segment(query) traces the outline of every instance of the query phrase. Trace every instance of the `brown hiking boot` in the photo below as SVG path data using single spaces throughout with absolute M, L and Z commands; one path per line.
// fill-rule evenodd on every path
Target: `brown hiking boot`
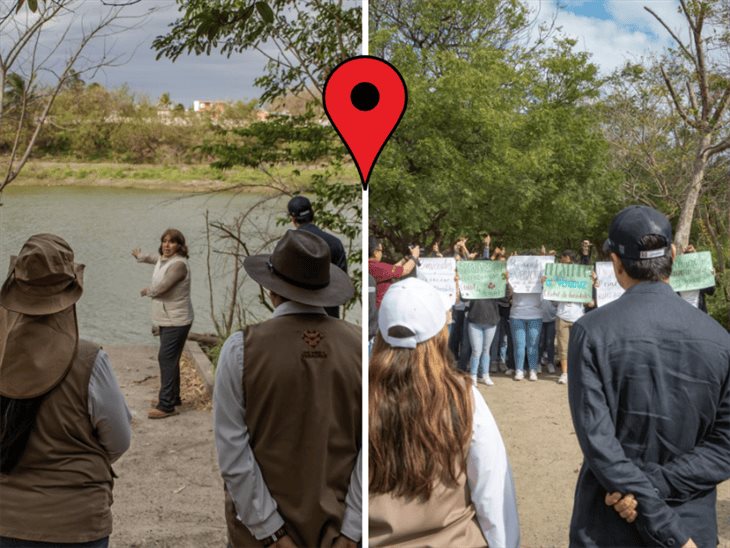
M 173 409 L 172 411 L 168 412 L 155 408 L 151 408 L 148 413 L 148 419 L 162 419 L 179 414 L 179 411 Z

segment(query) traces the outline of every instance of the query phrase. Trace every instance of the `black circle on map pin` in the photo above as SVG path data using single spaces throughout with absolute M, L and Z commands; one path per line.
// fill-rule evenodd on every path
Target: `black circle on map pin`
M 403 116 L 407 105 L 407 89 L 404 79 L 393 65 L 382 59 L 372 56 L 358 56 L 346 60 L 335 67 L 326 80 L 323 92 L 323 101 L 325 113 L 347 148 L 354 160 L 362 183 L 363 190 L 368 190 L 368 181 L 378 157 Z

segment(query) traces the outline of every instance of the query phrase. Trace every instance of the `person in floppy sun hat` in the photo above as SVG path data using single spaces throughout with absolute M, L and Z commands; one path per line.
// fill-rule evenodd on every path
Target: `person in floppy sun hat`
M 25 542 L 83 544 L 92 547 L 107 546 L 112 527 L 111 513 L 113 478 L 111 464 L 129 448 L 131 417 L 106 355 L 97 344 L 79 338 L 75 304 L 82 297 L 84 265 L 74 262 L 74 254 L 67 242 L 54 234 L 37 234 L 28 239 L 17 256 L 11 257 L 9 273 L 0 290 L 0 486 L 0 545 L 19 546 Z
M 330 261 L 330 250 L 324 239 L 304 230 L 288 230 L 270 254 L 246 257 L 244 267 L 251 279 L 267 289 L 274 308 L 272 318 L 257 325 L 250 325 L 229 337 L 222 348 L 217 366 L 213 405 L 215 437 L 220 468 L 225 483 L 228 536 L 231 546 L 355 546 L 361 537 L 361 328 L 327 315 L 324 307 L 338 306 L 348 301 L 355 292 L 348 276 Z

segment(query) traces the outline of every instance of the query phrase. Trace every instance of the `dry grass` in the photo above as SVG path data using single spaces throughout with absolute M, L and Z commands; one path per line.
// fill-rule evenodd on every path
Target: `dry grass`
M 199 410 L 210 410 L 212 406 L 212 402 L 204 384 L 196 370 L 191 357 L 184 351 L 180 361 L 180 385 L 181 397 L 184 407 Z

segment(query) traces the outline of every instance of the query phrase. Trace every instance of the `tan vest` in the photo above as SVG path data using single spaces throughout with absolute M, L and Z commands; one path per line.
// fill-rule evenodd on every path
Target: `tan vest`
M 20 461 L 9 475 L 0 475 L 0 536 L 47 542 L 76 543 L 98 540 L 112 534 L 112 516 L 111 512 L 113 479 L 108 457 L 93 433 L 88 411 L 88 386 L 99 346 L 79 339 L 76 357 L 66 377 L 45 398 L 39 409 L 34 427 Z
M 361 441 L 361 329 L 344 321 L 317 314 L 294 314 L 278 317 L 245 329 L 243 391 L 251 446 L 266 483 L 294 541 L 299 546 L 330 546 L 334 538 L 339 535 L 345 508 L 345 498 Z M 237 519 L 229 498 L 226 512 L 230 540 L 235 547 L 261 545 Z
M 191 277 L 190 266 L 187 260 L 178 254 L 163 262 L 162 258 L 158 259 L 152 277 L 153 283 L 161 281 L 169 267 L 175 262 L 184 262 L 187 270 L 185 278 L 177 283 L 161 296 L 152 299 L 152 322 L 156 325 L 164 327 L 189 325 L 193 322 L 194 316 L 191 299 Z
M 457 486 L 449 487 L 439 484 L 434 490 L 429 500 L 425 502 L 400 497 L 396 498 L 388 494 L 372 495 L 369 499 L 369 546 L 430 547 L 486 547 L 487 543 L 476 520 L 465 473 L 459 477 Z

